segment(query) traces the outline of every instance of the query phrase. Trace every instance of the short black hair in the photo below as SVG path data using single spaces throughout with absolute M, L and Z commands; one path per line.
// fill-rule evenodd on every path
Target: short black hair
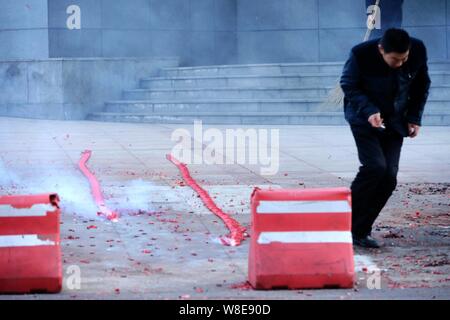
M 386 30 L 383 36 L 380 40 L 380 43 L 386 53 L 394 52 L 399 53 L 405 53 L 410 49 L 411 41 L 409 34 L 405 30 L 396 28 L 391 28 Z

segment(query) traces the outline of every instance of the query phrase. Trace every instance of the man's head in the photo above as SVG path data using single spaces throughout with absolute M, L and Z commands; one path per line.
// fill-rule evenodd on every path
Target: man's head
M 383 58 L 386 63 L 392 68 L 398 68 L 402 66 L 408 59 L 411 40 L 409 34 L 403 29 L 392 28 L 387 30 L 386 30 L 378 45 L 379 51 Z

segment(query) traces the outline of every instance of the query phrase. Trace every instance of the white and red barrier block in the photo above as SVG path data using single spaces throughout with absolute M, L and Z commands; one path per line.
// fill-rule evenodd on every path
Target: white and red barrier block
M 17 196 L 0 196 L 0 293 L 25 293 L 44 292 L 53 293 L 60 292 L 62 285 L 62 272 L 60 242 L 60 212 L 58 194 L 45 194 L 43 195 Z
M 291 189 L 263 190 L 256 188 L 252 195 L 251 201 L 252 219 L 251 240 L 249 258 L 249 282 L 256 289 L 264 289 L 287 288 L 291 289 L 339 287 L 344 288 L 351 288 L 354 284 L 354 266 L 351 227 L 351 191 L 347 188 L 305 189 Z

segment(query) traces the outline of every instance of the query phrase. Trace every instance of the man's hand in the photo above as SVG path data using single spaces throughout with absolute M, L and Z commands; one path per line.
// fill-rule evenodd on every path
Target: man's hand
M 374 113 L 376 114 L 372 114 L 368 119 L 368 121 L 372 126 L 373 127 L 377 128 L 382 127 L 383 122 L 383 118 L 382 120 L 380 113 Z
M 420 126 L 419 126 L 415 124 L 408 123 L 408 129 L 409 137 L 412 138 L 416 137 L 417 136 L 419 132 Z

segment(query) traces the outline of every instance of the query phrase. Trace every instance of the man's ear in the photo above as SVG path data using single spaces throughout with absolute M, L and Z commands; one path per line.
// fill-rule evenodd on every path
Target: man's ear
M 380 53 L 383 55 L 385 52 L 383 46 L 380 44 L 378 44 L 378 48 Z

